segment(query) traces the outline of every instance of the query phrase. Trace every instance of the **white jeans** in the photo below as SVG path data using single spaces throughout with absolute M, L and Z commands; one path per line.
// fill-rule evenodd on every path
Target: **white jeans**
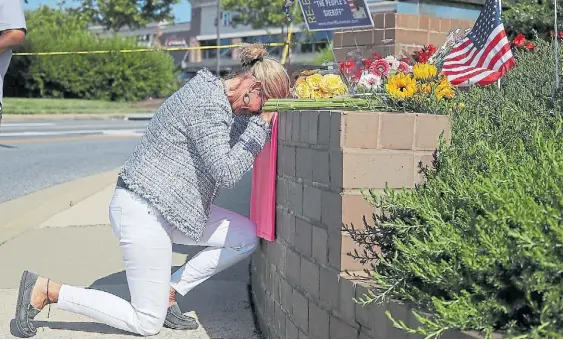
M 153 335 L 159 332 L 164 322 L 168 306 L 169 292 L 171 285 L 179 294 L 184 295 L 196 286 L 213 275 L 229 267 L 250 255 L 258 246 L 255 224 L 246 218 L 216 206 L 212 206 L 210 216 L 202 237 L 197 243 L 170 225 L 150 203 L 141 197 L 125 189 L 117 188 L 110 205 L 110 219 L 114 232 L 120 243 L 131 297 L 131 303 L 107 292 L 64 285 L 60 291 L 58 305 L 60 309 L 84 315 L 116 328 L 143 335 Z M 172 265 L 172 243 L 187 245 L 208 246 L 170 276 L 170 269 Z

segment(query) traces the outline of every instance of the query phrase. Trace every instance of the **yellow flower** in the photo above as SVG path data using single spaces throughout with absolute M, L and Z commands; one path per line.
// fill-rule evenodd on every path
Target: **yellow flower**
M 345 87 L 345 86 L 340 76 L 335 74 L 327 74 L 322 77 L 322 78 L 319 85 L 322 90 L 329 93 L 334 93 L 338 91 L 343 87 Z
M 435 65 L 433 65 L 426 63 L 418 63 L 413 66 L 413 71 L 414 77 L 416 80 L 420 80 L 424 81 L 433 79 L 437 76 L 438 72 L 438 71 Z
M 418 85 L 418 92 L 422 94 L 430 94 L 432 91 L 432 84 L 430 83 L 423 83 Z
M 311 75 L 306 78 L 306 81 L 312 90 L 317 90 L 320 88 L 320 84 L 323 77 L 319 74 L 315 74 Z
M 311 96 L 312 89 L 310 87 L 307 82 L 303 82 L 299 84 L 298 84 L 295 89 L 295 92 L 298 98 L 310 98 Z
M 439 85 L 436 87 L 435 92 L 436 98 L 440 100 L 444 98 L 449 99 L 453 98 L 454 97 L 456 93 L 453 87 L 450 83 L 447 78 L 442 78 Z
M 314 99 L 322 99 L 323 97 L 323 95 L 321 91 L 316 90 L 311 93 L 311 98 Z
M 417 88 L 416 81 L 409 75 L 402 73 L 397 73 L 389 77 L 390 78 L 385 86 L 388 92 L 391 96 L 397 99 L 404 99 L 412 97 L 416 92 Z

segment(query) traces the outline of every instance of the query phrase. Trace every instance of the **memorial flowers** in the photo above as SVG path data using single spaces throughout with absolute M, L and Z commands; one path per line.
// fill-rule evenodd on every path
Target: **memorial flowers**
M 450 99 L 454 97 L 456 93 L 454 88 L 444 75 L 440 75 L 436 66 L 426 63 L 416 63 L 412 69 L 412 73 L 407 73 L 399 72 L 394 75 L 390 76 L 388 81 L 385 86 L 387 93 L 392 99 L 400 101 L 412 98 L 421 100 L 433 96 L 436 100 Z
M 429 81 L 436 77 L 438 73 L 436 66 L 426 63 L 418 63 L 413 66 L 413 67 L 412 71 L 415 79 L 423 81 Z
M 327 74 L 323 75 L 316 73 L 308 76 L 299 78 L 296 82 L 294 91 L 297 98 L 304 99 L 315 99 L 330 98 L 347 94 L 348 90 L 341 77 L 336 74 Z
M 427 104 L 433 101 L 441 101 L 453 98 L 456 94 L 456 90 L 444 76 L 440 74 L 438 67 L 430 61 L 418 62 L 413 60 L 431 60 L 433 55 L 437 50 L 433 45 L 423 47 L 417 54 L 415 58 L 388 56 L 384 57 L 373 51 L 370 58 L 361 57 L 366 54 L 356 50 L 347 54 L 346 58 L 338 63 L 338 71 L 304 71 L 300 72 L 293 89 L 294 99 L 269 100 L 263 110 L 275 110 L 334 109 L 340 108 L 355 109 L 416 110 L 418 106 Z
M 401 100 L 412 97 L 417 91 L 417 84 L 415 79 L 409 74 L 401 73 L 397 73 L 389 78 L 389 80 L 385 86 L 387 91 L 393 98 Z
M 415 62 L 420 63 L 424 63 L 429 62 L 432 56 L 436 53 L 437 49 L 434 45 L 430 44 L 425 46 L 419 50 L 415 51 L 412 56 Z

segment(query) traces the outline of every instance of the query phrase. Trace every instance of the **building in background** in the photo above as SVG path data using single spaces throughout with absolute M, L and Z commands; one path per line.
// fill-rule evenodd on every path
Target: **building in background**
M 220 29 L 221 45 L 225 45 L 256 42 L 269 43 L 281 43 L 285 41 L 286 32 L 282 32 L 282 27 L 274 27 L 266 29 L 254 29 L 249 26 L 240 26 L 234 27 L 232 23 L 233 13 L 224 10 L 219 21 Z M 195 35 L 192 46 L 215 46 L 217 41 L 216 28 L 216 20 L 217 16 L 216 1 L 212 0 L 190 0 L 192 7 L 192 31 Z M 327 47 L 332 40 L 332 32 L 325 32 L 318 34 L 310 34 L 304 30 L 304 26 L 297 26 L 294 30 L 293 40 L 296 44 L 292 46 L 289 62 L 294 65 L 304 65 L 312 63 L 318 52 Z M 191 70 L 200 68 L 204 66 L 214 70 L 217 54 L 217 49 L 194 51 L 186 68 Z M 220 51 L 222 72 L 235 71 L 240 65 L 236 49 L 225 49 Z M 268 47 L 269 54 L 275 57 L 282 58 L 283 46 Z
M 125 28 L 117 33 L 122 36 L 136 37 L 142 46 L 167 49 L 187 47 L 216 46 L 217 42 L 216 29 L 216 0 L 190 0 L 192 7 L 191 22 L 173 24 L 164 22 L 158 23 L 152 23 L 143 28 L 132 30 Z M 232 26 L 232 12 L 222 11 L 220 21 L 221 46 L 248 42 L 281 43 L 285 41 L 286 33 L 279 27 L 257 30 L 247 26 Z M 303 26 L 299 26 L 294 29 L 293 44 L 289 58 L 289 62 L 294 66 L 311 64 L 318 52 L 328 47 L 333 38 L 331 32 L 325 32 L 313 34 L 307 33 Z M 215 72 L 217 49 L 204 49 L 200 50 L 178 51 L 170 51 L 177 65 L 189 76 L 204 66 Z M 219 51 L 221 60 L 221 73 L 234 72 L 240 65 L 236 49 L 222 49 Z M 270 55 L 281 58 L 283 51 L 283 46 L 268 47 Z M 93 26 L 90 30 L 102 36 L 109 36 L 111 33 L 105 32 L 101 26 Z
M 471 27 L 478 16 L 485 0 L 368 0 L 369 9 L 374 18 L 374 29 L 328 32 L 307 32 L 304 25 L 297 25 L 294 30 L 293 43 L 289 60 L 294 69 L 312 64 L 317 54 L 328 46 L 333 41 L 334 52 L 337 60 L 342 60 L 347 52 L 359 46 L 366 46 L 366 57 L 373 49 L 384 55 L 409 53 L 427 44 L 441 45 L 450 29 L 458 27 L 463 29 Z M 152 23 L 143 28 L 132 30 L 125 28 L 117 34 L 124 36 L 136 37 L 143 46 L 168 49 L 188 47 L 216 46 L 216 0 L 189 0 L 192 6 L 191 22 L 177 23 Z M 248 26 L 240 26 L 234 27 L 232 23 L 233 13 L 223 10 L 219 21 L 220 25 L 221 45 L 228 45 L 249 42 L 284 42 L 286 33 L 279 27 L 258 30 Z M 183 77 L 187 79 L 203 66 L 215 71 L 217 49 L 203 49 L 205 50 L 169 51 L 178 67 L 184 71 Z M 235 71 L 240 65 L 236 49 L 221 49 L 220 54 L 222 73 Z M 283 46 L 268 47 L 270 55 L 280 58 L 283 51 Z M 103 31 L 101 26 L 91 27 L 92 31 L 102 36 L 111 34 Z
M 410 54 L 424 45 L 433 44 L 438 47 L 443 44 L 447 35 L 451 30 L 456 28 L 465 29 L 472 27 L 480 12 L 486 0 L 401 0 L 397 1 L 379 0 L 367 0 L 374 19 L 374 28 L 370 29 L 334 32 L 334 52 L 337 60 L 342 60 L 348 52 L 356 48 L 356 45 L 365 47 L 365 57 L 369 56 L 372 50 L 382 55 L 403 55 Z

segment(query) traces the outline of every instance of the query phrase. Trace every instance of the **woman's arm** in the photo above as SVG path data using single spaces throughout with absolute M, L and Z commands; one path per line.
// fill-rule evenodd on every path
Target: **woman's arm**
M 269 124 L 258 116 L 248 117 L 248 125 L 235 143 L 231 147 L 230 138 L 230 128 L 228 120 L 230 113 L 218 112 L 218 106 L 209 104 L 198 108 L 206 111 L 206 115 L 197 115 L 198 119 L 190 119 L 191 135 L 197 151 L 200 155 L 206 169 L 220 186 L 229 188 L 234 186 L 251 167 L 256 157 L 261 151 L 268 136 Z
M 238 141 L 241 135 L 243 134 L 247 127 L 251 116 L 236 116 L 232 125 L 230 135 L 230 143 L 231 147 L 235 145 Z M 271 135 L 271 124 L 268 125 L 267 132 L 268 136 L 267 141 Z

